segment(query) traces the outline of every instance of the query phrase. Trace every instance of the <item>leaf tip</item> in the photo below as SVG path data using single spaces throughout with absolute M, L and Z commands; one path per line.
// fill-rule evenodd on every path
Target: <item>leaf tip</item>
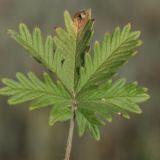
M 127 23 L 126 28 L 131 29 L 131 22 L 128 22 L 128 25 Z
M 35 110 L 35 107 L 33 106 L 29 106 L 29 111 L 31 111 Z
M 66 8 L 64 11 L 64 15 L 68 15 L 69 13 L 69 12 Z
M 25 25 L 22 21 L 19 25 L 19 29 L 20 28 L 26 27 L 26 23 Z
M 141 46 L 143 43 L 143 41 L 141 40 L 139 40 L 137 46 Z
M 12 99 L 8 99 L 7 102 L 9 105 L 13 105 L 16 104 Z
M 136 113 L 138 114 L 142 114 L 143 112 L 140 107 L 138 108 L 137 109 Z
M 146 101 L 150 99 L 152 97 L 148 94 L 146 94 Z
M 55 123 L 54 119 L 50 118 L 49 119 L 48 124 L 50 125 L 48 126 L 53 126 Z

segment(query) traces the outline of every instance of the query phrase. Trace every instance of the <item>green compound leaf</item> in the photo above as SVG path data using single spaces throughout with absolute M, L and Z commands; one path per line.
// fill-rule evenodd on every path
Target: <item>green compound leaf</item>
M 108 81 L 106 84 L 95 89 L 89 90 L 87 91 L 83 94 L 79 95 L 78 99 L 79 103 L 79 106 L 83 108 L 87 108 L 89 110 L 94 111 L 100 116 L 108 120 L 111 120 L 113 114 L 119 114 L 126 118 L 129 118 L 128 112 L 138 113 L 142 112 L 138 105 L 138 104 L 143 102 L 149 99 L 149 95 L 147 93 L 147 89 L 142 87 L 139 87 L 136 82 L 126 84 L 126 83 L 125 79 L 121 79 L 112 84 L 112 81 Z
M 64 88 L 60 82 L 54 83 L 46 72 L 43 75 L 44 80 L 43 81 L 39 80 L 37 76 L 34 73 L 30 72 L 27 75 L 27 76 L 22 73 L 18 73 L 16 74 L 17 80 L 15 80 L 4 78 L 2 81 L 5 85 L 6 86 L 0 89 L 0 94 L 3 95 L 10 96 L 8 103 L 14 105 L 14 104 L 18 104 L 23 102 L 32 101 L 30 108 L 30 109 L 34 109 L 51 105 L 58 104 L 62 104 L 66 105 L 70 104 L 71 100 L 70 98 L 71 98 Z
M 77 97 L 79 106 L 78 105 L 78 110 L 76 113 L 76 118 L 79 130 L 79 135 L 82 136 L 87 129 L 88 129 L 93 137 L 98 140 L 99 138 L 99 126 L 104 124 L 105 120 L 111 122 L 114 115 L 115 114 L 120 115 L 125 118 L 130 118 L 129 116 L 129 112 L 138 113 L 138 114 L 142 112 L 138 105 L 138 104 L 143 102 L 149 99 L 149 95 L 147 93 L 147 89 L 142 87 L 139 87 L 136 82 L 126 84 L 126 80 L 125 79 L 121 79 L 113 83 L 110 79 L 107 83 L 96 88 L 91 89 L 82 94 L 82 93 Z M 98 124 L 97 122 L 102 122 Z
M 79 75 L 77 71 L 79 70 L 80 66 L 83 62 L 84 60 L 84 56 L 85 52 L 87 52 L 89 48 L 89 44 L 92 34 L 92 32 L 93 20 L 90 19 L 88 11 L 84 12 L 84 13 L 86 17 L 86 21 L 80 29 L 77 25 L 78 21 L 76 15 L 72 21 L 72 19 L 68 11 L 64 11 L 64 17 L 66 29 L 66 31 L 63 29 L 59 27 L 56 30 L 57 35 L 54 37 L 54 41 L 56 46 L 56 50 L 55 57 L 58 58 L 58 62 L 56 59 L 54 67 L 58 76 L 68 89 L 72 92 L 73 92 L 76 85 L 78 81 L 78 77 Z
M 54 71 L 53 64 L 53 58 L 54 54 L 53 53 L 55 48 L 54 47 L 53 39 L 52 36 L 47 36 L 45 42 L 42 36 L 41 31 L 38 27 L 34 28 L 33 33 L 31 33 L 26 25 L 22 23 L 22 24 L 19 25 L 19 32 L 14 32 L 16 31 L 10 30 L 8 31 L 9 35 L 28 51 L 28 53 L 40 63 L 41 63 L 51 71 L 55 72 Z
M 83 67 L 81 67 L 80 74 L 80 78 L 77 89 L 79 93 L 86 89 L 91 88 L 95 85 L 100 85 L 98 84 L 102 83 L 112 77 L 120 66 L 127 62 L 128 58 L 133 55 L 135 54 L 135 53 L 134 49 L 139 46 L 141 45 L 141 41 L 139 39 L 140 33 L 139 31 L 135 32 L 131 32 L 131 28 L 130 24 L 127 24 L 121 31 L 119 27 L 117 27 L 112 35 L 106 34 L 102 43 L 96 42 L 94 46 L 94 53 L 92 58 L 90 54 L 86 54 L 85 59 L 85 63 Z

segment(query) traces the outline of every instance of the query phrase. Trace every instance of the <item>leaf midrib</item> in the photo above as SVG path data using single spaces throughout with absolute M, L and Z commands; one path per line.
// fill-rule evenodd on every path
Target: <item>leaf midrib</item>
M 60 95 L 58 96 L 54 95 L 54 92 L 45 91 L 40 89 L 35 89 L 31 88 L 33 89 L 27 88 L 23 87 L 25 88 L 18 87 L 17 89 L 17 87 L 15 88 L 12 87 L 12 89 L 21 90 L 24 92 L 24 88 L 25 90 L 26 91 L 35 92 L 39 92 L 45 95 L 46 93 L 46 95 L 50 95 L 54 97 L 58 97 L 66 99 L 65 98 L 67 99 L 67 97 L 61 96 Z
M 96 101 L 100 102 L 104 102 L 100 99 L 104 99 L 103 98 L 107 101 L 108 99 L 121 98 L 137 98 L 142 97 L 144 96 L 140 96 L 136 95 L 138 96 L 120 96 L 110 97 L 104 98 L 106 97 L 98 98 L 95 100 L 90 100 L 86 99 L 88 100 L 79 99 L 83 101 L 81 102 L 98 102 Z

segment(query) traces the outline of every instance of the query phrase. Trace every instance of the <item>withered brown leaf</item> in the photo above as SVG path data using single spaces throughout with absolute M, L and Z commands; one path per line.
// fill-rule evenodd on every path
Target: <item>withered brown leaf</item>
M 88 22 L 89 18 L 89 14 L 87 10 L 84 10 L 76 12 L 73 18 L 73 23 L 75 28 L 77 32 L 80 32 L 86 24 Z

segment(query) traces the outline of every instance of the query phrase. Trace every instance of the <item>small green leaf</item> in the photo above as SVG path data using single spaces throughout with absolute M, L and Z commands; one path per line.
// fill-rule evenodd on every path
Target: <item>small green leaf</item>
M 62 121 L 60 122 L 65 121 L 66 121 L 70 119 L 71 119 L 72 115 L 72 113 L 71 106 L 67 107 L 58 105 L 53 107 L 52 107 L 49 117 L 49 125 L 52 126 L 58 121 Z
M 79 136 L 82 136 L 84 133 L 86 129 L 86 121 L 83 115 L 78 111 L 76 111 L 76 120 L 78 127 L 79 132 Z
M 93 138 L 97 140 L 100 140 L 100 133 L 99 128 L 95 125 L 91 124 L 90 123 L 88 127 L 90 132 L 90 133 Z
M 92 137 L 96 139 L 97 140 L 101 139 L 100 138 L 100 135 L 98 126 L 104 125 L 104 122 L 96 117 L 95 113 L 93 111 L 89 111 L 89 110 L 83 108 L 79 108 L 76 112 L 76 119 L 78 127 L 80 137 L 81 136 L 82 136 L 86 130 L 87 129 L 88 129 Z

